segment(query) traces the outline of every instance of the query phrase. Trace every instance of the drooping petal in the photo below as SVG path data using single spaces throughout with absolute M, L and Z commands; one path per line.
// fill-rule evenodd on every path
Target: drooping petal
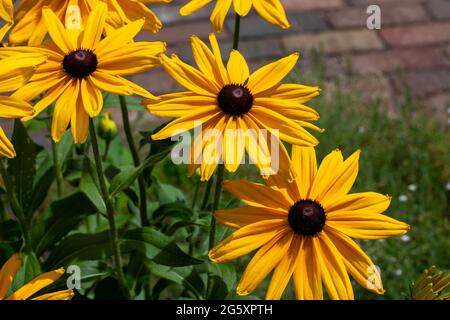
M 361 286 L 378 294 L 383 294 L 384 292 L 380 273 L 378 269 L 371 260 L 354 241 L 344 234 L 332 228 L 325 226 L 325 230 L 330 239 L 334 244 L 339 252 L 341 253 L 345 266 L 352 276 Z
M 276 267 L 274 271 L 266 293 L 266 300 L 279 300 L 288 284 L 291 277 L 298 263 L 298 258 L 299 250 L 302 244 L 303 238 L 296 235 L 293 239 L 291 244 L 286 254 L 282 257 L 280 262 Z
M 235 12 L 241 16 L 247 16 L 252 6 L 252 0 L 233 0 Z
M 226 17 L 232 3 L 232 0 L 220 0 L 222 1 L 217 1 L 214 9 L 211 15 L 210 20 L 214 28 L 215 33 L 216 32 L 220 32 L 222 30 L 224 23 Z
M 47 294 L 41 295 L 37 297 L 32 299 L 33 300 L 70 300 L 74 297 L 74 293 L 73 290 L 67 289 L 65 290 L 58 291 L 56 292 L 52 292 Z
M 281 259 L 287 254 L 291 245 L 294 234 L 289 230 L 284 231 L 286 232 L 281 233 L 259 249 L 247 266 L 236 289 L 237 295 L 247 295 L 252 293 L 274 268 L 279 264 Z
M 304 237 L 298 253 L 298 259 L 293 278 L 296 298 L 299 300 L 323 300 L 323 293 L 321 271 L 318 255 L 321 254 L 318 242 L 319 241 L 317 237 Z
M 286 14 L 280 0 L 259 0 L 257 1 L 253 1 L 253 5 L 258 14 L 262 16 L 268 22 L 284 29 L 291 27 L 287 19 Z
M 12 144 L 6 135 L 1 127 L 0 128 L 0 156 L 10 158 L 14 158 L 16 155 L 16 153 Z
M 353 291 L 347 271 L 340 252 L 336 248 L 325 232 L 321 232 L 318 238 L 316 250 L 320 250 L 317 255 L 320 266 L 321 274 L 324 284 L 331 299 L 338 300 L 353 300 L 354 298 Z
M 192 0 L 183 6 L 179 11 L 180 15 L 185 16 L 189 15 L 197 11 L 212 1 L 213 0 Z

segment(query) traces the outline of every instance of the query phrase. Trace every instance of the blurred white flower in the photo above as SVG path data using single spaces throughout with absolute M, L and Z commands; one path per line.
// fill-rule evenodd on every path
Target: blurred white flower
M 411 239 L 412 238 L 408 235 L 406 234 L 401 236 L 401 240 L 405 242 L 409 242 Z
M 360 134 L 361 132 L 361 134 L 364 133 L 366 131 L 365 127 L 361 126 L 360 126 L 358 130 Z
M 409 191 L 413 192 L 417 191 L 417 185 L 415 184 L 410 184 L 408 187 Z
M 403 274 L 403 270 L 401 269 L 397 269 L 394 271 L 395 275 L 400 276 Z
M 447 182 L 446 188 L 449 192 L 450 190 L 450 181 L 448 184 Z
M 408 201 L 408 196 L 406 195 L 400 195 L 398 198 L 400 202 L 404 202 Z

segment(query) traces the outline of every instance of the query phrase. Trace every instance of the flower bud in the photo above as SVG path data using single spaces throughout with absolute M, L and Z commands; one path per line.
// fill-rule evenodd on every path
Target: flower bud
M 112 118 L 110 113 L 111 112 L 107 111 L 101 116 L 101 118 L 98 125 L 98 133 L 100 137 L 106 141 L 110 141 L 116 137 L 118 133 L 117 125 L 116 124 Z

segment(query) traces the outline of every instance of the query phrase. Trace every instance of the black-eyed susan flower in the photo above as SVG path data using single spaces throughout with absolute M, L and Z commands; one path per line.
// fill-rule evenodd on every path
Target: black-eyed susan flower
M 247 295 L 254 291 L 273 269 L 273 274 L 266 295 L 266 299 L 280 299 L 292 276 L 295 289 L 295 294 L 298 299 L 323 299 L 323 283 L 331 299 L 353 299 L 353 292 L 348 273 L 362 286 L 381 295 L 384 292 L 379 271 L 372 261 L 351 238 L 364 239 L 380 239 L 404 234 L 410 229 L 408 225 L 382 214 L 390 206 L 391 197 L 372 192 L 355 193 L 349 194 L 358 172 L 359 150 L 344 161 L 340 150 L 333 151 L 325 157 L 318 170 L 314 148 L 293 147 L 292 163 L 297 171 L 296 179 L 290 183 L 278 176 L 268 177 L 265 185 L 243 181 L 224 181 L 225 189 L 248 205 L 234 209 L 217 211 L 215 215 L 220 223 L 238 230 L 221 242 L 209 252 L 209 258 L 215 262 L 224 262 L 232 260 L 257 250 L 245 270 L 237 288 L 237 294 Z
M 215 6 L 211 15 L 210 19 L 215 31 L 221 31 L 226 17 L 232 4 L 236 13 L 241 16 L 247 16 L 251 9 L 253 7 L 261 17 L 270 23 L 281 28 L 285 29 L 290 27 L 285 11 L 280 1 L 281 0 L 215 0 Z M 192 0 L 180 9 L 180 14 L 184 16 L 190 15 L 213 1 L 214 0 Z
M 60 278 L 65 272 L 63 268 L 58 269 L 50 272 L 44 273 L 38 276 L 11 294 L 7 295 L 15 276 L 21 267 L 23 260 L 19 254 L 14 254 L 3 266 L 0 271 L 0 300 L 6 299 L 7 300 L 26 300 L 30 298 L 33 300 L 71 300 L 74 295 L 73 291 L 69 289 L 49 293 L 38 296 L 35 296 L 39 291 L 50 285 Z
M 437 271 L 435 265 L 424 271 L 417 279 L 411 289 L 412 299 L 417 300 L 450 300 L 450 292 L 444 292 L 446 288 L 450 286 L 450 275 L 442 271 Z
M 191 37 L 193 53 L 198 69 L 183 62 L 175 55 L 170 58 L 163 54 L 161 59 L 164 69 L 187 91 L 163 95 L 155 99 L 147 99 L 143 103 L 149 111 L 160 116 L 177 118 L 153 136 L 155 140 L 165 139 L 177 134 L 181 130 L 190 130 L 201 124 L 203 131 L 213 129 L 223 134 L 223 143 L 218 139 L 206 139 L 200 135 L 195 137 L 200 139 L 201 148 L 197 148 L 197 144 L 194 140 L 191 153 L 192 163 L 201 164 L 201 172 L 202 180 L 208 180 L 222 157 L 227 170 L 233 172 L 238 168 L 245 150 L 259 167 L 269 163 L 270 151 L 266 143 L 259 143 L 256 148 L 245 142 L 246 138 L 254 139 L 262 129 L 273 134 L 276 130 L 280 139 L 292 144 L 304 146 L 315 146 L 318 142 L 305 128 L 322 131 L 310 122 L 319 119 L 319 113 L 303 104 L 319 95 L 319 88 L 297 84 L 280 84 L 281 80 L 293 69 L 299 57 L 296 53 L 269 64 L 250 74 L 247 63 L 239 51 L 232 50 L 226 68 L 223 63 L 216 37 L 212 33 L 209 38 L 212 50 L 196 36 Z M 205 155 L 208 147 L 216 151 L 214 155 Z M 254 135 L 246 135 L 250 130 L 254 131 Z M 281 152 L 286 152 L 281 143 Z M 228 136 L 227 132 L 236 133 Z
M 29 101 L 33 100 L 43 93 L 42 98 L 34 106 L 37 115 L 55 101 L 55 106 L 53 114 L 52 131 L 52 137 L 55 141 L 59 141 L 70 124 L 75 143 L 83 143 L 87 136 L 89 121 L 89 117 L 96 117 L 102 109 L 103 105 L 102 91 L 123 95 L 130 95 L 135 94 L 150 98 L 154 97 L 149 92 L 123 77 L 124 76 L 148 70 L 159 64 L 159 56 L 165 49 L 165 44 L 161 42 L 134 42 L 133 38 L 141 29 L 144 23 L 143 19 L 135 21 L 113 32 L 101 40 L 102 32 L 106 17 L 106 8 L 105 4 L 99 4 L 89 16 L 84 29 L 81 33 L 77 30 L 66 30 L 56 15 L 49 8 L 43 9 L 43 18 L 52 40 L 41 47 L 16 47 L 4 48 L 13 55 L 19 52 L 37 52 L 49 55 L 47 62 L 39 66 L 29 82 L 14 93 L 14 97 Z M 30 116 L 23 120 L 30 120 Z
M 172 0 L 60 0 L 56 1 L 52 0 L 22 0 L 17 8 L 15 16 L 16 23 L 11 32 L 9 40 L 12 45 L 26 44 L 34 46 L 42 44 L 47 32 L 46 24 L 41 10 L 46 7 L 52 10 L 61 21 L 70 24 L 74 21 L 85 23 L 90 12 L 95 9 L 98 4 L 102 2 L 107 4 L 108 8 L 108 14 L 104 26 L 104 31 L 108 33 L 133 21 L 145 18 L 143 29 L 153 32 L 157 32 L 162 27 L 162 23 L 154 13 L 145 5 L 146 3 L 163 2 L 167 3 Z M 76 25 L 72 27 L 80 27 Z
M 7 57 L 4 56 L 3 47 L 0 51 L 0 93 L 10 92 L 16 90 L 25 84 L 32 75 L 38 66 L 46 61 L 47 57 L 38 53 L 25 53 Z M 20 99 L 9 96 L 0 96 L 0 118 L 21 118 L 34 115 L 34 110 L 30 104 Z M 13 158 L 16 154 L 13 146 L 0 126 L 0 156 L 3 157 Z
M 0 0 L 0 19 L 1 19 L 5 22 L 3 26 L 0 29 L 0 42 L 4 37 L 5 35 L 12 26 L 14 22 L 13 15 L 14 10 L 14 6 L 12 0 Z

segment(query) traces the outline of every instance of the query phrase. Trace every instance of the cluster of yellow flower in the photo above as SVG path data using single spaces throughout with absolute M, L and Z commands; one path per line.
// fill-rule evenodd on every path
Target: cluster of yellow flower
M 331 151 L 318 168 L 314 146 L 319 142 L 306 129 L 323 131 L 310 122 L 320 118 L 315 110 L 303 104 L 320 94 L 319 87 L 280 83 L 294 67 L 299 57 L 297 52 L 250 73 L 245 57 L 238 51 L 238 34 L 235 34 L 234 48 L 225 67 L 216 36 L 212 33 L 209 38 L 211 48 L 196 36 L 192 36 L 192 50 L 198 69 L 183 62 L 175 55 L 169 57 L 163 54 L 167 46 L 162 42 L 134 42 L 134 37 L 143 29 L 154 32 L 161 28 L 161 22 L 144 3 L 167 2 L 171 0 L 112 0 L 20 1 L 15 11 L 12 0 L 0 0 L 0 16 L 7 22 L 0 32 L 4 36 L 11 27 L 8 44 L 0 50 L 0 91 L 14 93 L 0 98 L 0 117 L 30 120 L 54 103 L 51 136 L 58 142 L 70 126 L 75 143 L 84 143 L 87 137 L 90 119 L 99 116 L 103 106 L 102 91 L 124 96 L 136 94 L 145 98 L 142 105 L 154 115 L 177 118 L 154 135 L 152 139 L 166 139 L 180 130 L 191 130 L 199 120 L 204 129 L 213 128 L 223 132 L 227 129 L 277 130 L 282 141 L 292 145 L 291 155 L 280 141 L 280 174 L 264 177 L 265 185 L 246 181 L 224 181 L 223 187 L 247 206 L 226 210 L 215 210 L 218 222 L 238 230 L 210 250 L 209 259 L 215 262 L 230 261 L 256 250 L 237 287 L 237 294 L 248 295 L 273 271 L 266 298 L 279 300 L 292 276 L 297 299 L 323 299 L 323 284 L 332 299 L 354 299 L 353 291 L 348 272 L 361 286 L 380 294 L 384 292 L 379 271 L 370 259 L 351 238 L 364 239 L 378 239 L 401 235 L 408 231 L 409 225 L 382 214 L 390 205 L 391 197 L 372 192 L 349 194 L 358 173 L 359 150 L 345 160 L 340 150 Z M 220 31 L 232 3 L 238 19 L 248 14 L 252 7 L 267 21 L 282 28 L 290 27 L 280 0 L 218 0 L 210 18 L 216 32 Z M 148 70 L 160 65 L 186 90 L 156 97 L 143 88 L 127 80 L 124 76 Z M 260 154 L 268 154 L 269 140 L 256 151 L 238 135 L 216 147 L 227 171 L 236 172 L 240 162 L 226 157 L 227 149 L 233 148 L 239 160 L 246 152 L 261 167 Z M 17 266 L 17 262 L 8 262 L 0 273 L 0 298 L 4 296 Z M 218 167 L 218 161 L 200 161 L 201 180 L 209 180 Z M 179 10 L 181 15 L 189 15 L 213 0 L 192 0 Z M 14 147 L 0 130 L 0 154 L 7 157 L 15 157 Z M 192 158 L 203 158 L 205 154 L 192 152 Z M 200 150 L 204 150 L 210 142 L 204 141 Z M 33 107 L 28 103 L 38 98 Z M 199 165 L 191 165 L 192 172 Z M 57 294 L 48 298 L 61 297 Z

